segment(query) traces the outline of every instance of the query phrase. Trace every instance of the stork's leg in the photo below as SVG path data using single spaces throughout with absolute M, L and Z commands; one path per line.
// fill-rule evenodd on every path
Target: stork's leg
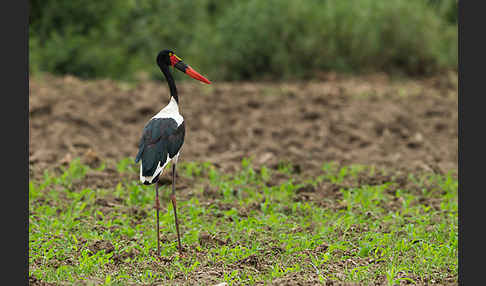
M 160 245 L 159 226 L 159 214 L 160 206 L 159 201 L 158 192 L 159 182 L 155 183 L 155 188 L 156 194 L 155 201 L 156 217 L 157 223 L 156 227 L 157 231 L 157 255 L 160 256 Z
M 179 227 L 177 215 L 176 206 L 175 186 L 176 178 L 176 164 L 173 164 L 172 167 L 172 193 L 171 197 L 174 213 L 176 229 L 177 233 L 179 250 L 180 254 L 182 254 L 182 247 L 180 237 Z

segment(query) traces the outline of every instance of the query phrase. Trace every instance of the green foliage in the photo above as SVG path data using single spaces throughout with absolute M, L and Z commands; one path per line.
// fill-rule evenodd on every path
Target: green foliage
M 202 21 L 198 2 L 204 5 L 204 1 L 192 2 L 194 1 L 133 1 L 129 0 L 100 2 L 75 0 L 61 2 L 50 0 L 30 0 L 32 11 L 30 18 L 30 42 L 31 72 L 46 71 L 61 74 L 72 74 L 82 77 L 111 77 L 119 79 L 127 79 L 132 78 L 136 72 L 142 70 L 149 73 L 155 73 L 155 57 L 158 51 L 164 48 L 172 48 L 182 55 L 191 54 L 183 48 L 191 47 L 192 39 L 197 33 L 197 29 Z
M 293 1 L 289 0 L 249 1 L 184 0 L 176 1 L 159 0 L 136 1 L 131 0 L 91 1 L 80 1 L 29 0 L 31 5 L 29 46 L 30 54 L 30 72 L 44 71 L 60 74 L 73 74 L 82 78 L 101 77 L 111 77 L 117 79 L 135 79 L 140 72 L 158 79 L 162 76 L 155 64 L 155 56 L 161 49 L 170 48 L 177 52 L 186 62 L 212 79 L 228 80 L 266 78 L 278 79 L 295 78 L 311 78 L 319 71 L 335 70 L 344 72 L 389 71 L 399 71 L 411 74 L 424 74 L 457 67 L 457 1 L 453 0 L 322 1 L 318 0 Z M 185 78 L 177 72 L 176 77 Z
M 134 46 L 140 43 L 137 38 L 136 27 L 131 19 L 135 6 L 135 1 L 105 1 L 101 2 L 76 0 L 72 1 L 31 0 L 30 30 L 30 41 L 31 71 L 39 70 L 62 74 L 72 74 L 82 77 L 93 77 L 110 76 L 116 78 L 122 78 L 134 70 L 137 66 L 137 62 L 132 57 Z
M 445 67 L 454 67 L 457 63 L 457 28 L 447 23 L 423 1 L 403 1 L 399 0 L 383 1 L 306 1 L 304 6 L 301 2 L 276 0 L 264 1 L 253 0 L 239 3 L 221 19 L 218 30 L 222 31 L 220 42 L 216 49 L 218 54 L 223 55 L 220 65 L 224 64 L 226 77 L 238 79 L 243 78 L 256 78 L 267 75 L 279 78 L 289 76 L 301 76 L 312 77 L 316 70 L 334 70 L 356 72 L 370 70 L 389 70 L 397 69 L 412 74 L 421 74 L 433 72 Z
M 452 24 L 457 24 L 458 22 L 458 0 L 428 0 L 428 4 L 439 13 L 439 15 L 445 19 L 447 21 Z
M 372 176 L 378 172 L 367 166 L 339 166 L 333 163 L 324 163 L 321 176 L 304 179 L 291 172 L 290 162 L 271 172 L 266 168 L 254 169 L 250 159 L 242 159 L 240 171 L 222 174 L 210 163 L 180 162 L 180 175 L 185 183 L 194 182 L 185 190 L 179 190 L 185 199 L 178 201 L 178 211 L 182 227 L 182 242 L 188 249 L 184 257 L 177 257 L 172 205 L 168 202 L 162 202 L 163 209 L 160 214 L 162 260 L 171 259 L 170 263 L 161 262 L 153 256 L 156 248 L 153 206 L 154 192 L 151 186 L 140 185 L 138 181 L 126 180 L 111 189 L 73 189 L 72 183 L 82 180 L 88 168 L 75 159 L 62 174 L 55 176 L 47 174 L 43 179 L 29 183 L 29 274 L 43 281 L 59 284 L 71 284 L 85 279 L 106 285 L 192 283 L 201 273 L 222 272 L 218 278 L 231 284 L 266 284 L 280 277 L 302 277 L 318 279 L 321 283 L 336 281 L 356 282 L 366 285 L 379 283 L 393 285 L 409 282 L 413 284 L 424 284 L 434 280 L 440 284 L 457 276 L 458 220 L 457 196 L 458 180 L 451 174 L 422 174 L 407 177 L 412 189 L 399 189 L 394 180 L 377 185 L 359 184 L 359 177 Z M 321 188 L 346 181 L 354 187 L 344 187 L 328 198 L 299 201 L 301 184 L 294 183 L 307 181 L 318 186 L 312 193 L 319 194 Z M 118 172 L 137 174 L 137 168 L 128 168 L 128 159 L 119 163 Z M 203 196 L 203 185 L 225 195 L 212 198 Z M 203 243 L 199 240 L 203 231 L 209 233 L 219 241 Z M 114 247 L 97 249 L 88 247 L 99 241 L 109 242 Z M 267 185 L 275 176 L 289 178 L 275 184 Z M 111 201 L 110 207 L 98 204 L 100 200 Z M 104 172 L 90 169 L 89 172 Z

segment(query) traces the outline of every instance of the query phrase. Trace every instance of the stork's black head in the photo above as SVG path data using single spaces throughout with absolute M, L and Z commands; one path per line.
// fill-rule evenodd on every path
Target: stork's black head
M 171 66 L 170 55 L 175 54 L 173 51 L 169 50 L 163 50 L 159 52 L 156 59 L 157 61 L 157 63 L 160 67 L 164 65 Z
M 158 55 L 156 59 L 157 63 L 161 69 L 168 66 L 172 66 L 183 72 L 187 74 L 193 78 L 201 81 L 205 83 L 210 84 L 211 82 L 182 61 L 182 59 L 177 56 L 173 51 L 169 50 L 161 50 Z

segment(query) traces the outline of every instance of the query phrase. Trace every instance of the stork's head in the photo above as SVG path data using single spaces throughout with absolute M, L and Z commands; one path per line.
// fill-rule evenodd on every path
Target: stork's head
M 160 51 L 157 57 L 157 63 L 162 70 L 162 66 L 172 66 L 185 73 L 193 78 L 201 81 L 205 83 L 210 84 L 211 82 L 203 76 L 197 72 L 191 67 L 183 62 L 182 59 L 177 56 L 173 51 L 169 50 Z

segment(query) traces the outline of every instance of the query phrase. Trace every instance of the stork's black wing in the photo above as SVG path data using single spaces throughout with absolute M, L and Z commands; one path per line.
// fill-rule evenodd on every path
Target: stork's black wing
M 171 159 L 178 153 L 181 148 L 184 141 L 185 129 L 185 125 L 183 121 L 178 127 L 177 122 L 171 118 L 155 118 L 150 120 L 144 128 L 142 136 L 140 140 L 138 153 L 135 159 L 136 164 L 141 158 L 142 162 L 142 176 L 152 176 L 160 161 L 162 166 L 167 161 L 167 156 Z

